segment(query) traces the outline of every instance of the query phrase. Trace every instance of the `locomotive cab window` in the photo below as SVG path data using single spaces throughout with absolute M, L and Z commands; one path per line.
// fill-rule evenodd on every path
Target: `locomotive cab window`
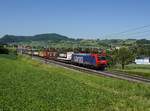
M 99 55 L 98 60 L 106 60 L 106 57 L 102 56 L 100 56 Z

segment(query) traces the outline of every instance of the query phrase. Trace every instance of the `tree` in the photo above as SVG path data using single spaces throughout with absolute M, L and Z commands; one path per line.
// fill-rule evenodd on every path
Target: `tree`
M 121 64 L 122 68 L 123 70 L 125 66 L 126 65 L 132 62 L 135 57 L 134 53 L 127 48 L 125 47 L 123 47 L 119 49 L 118 52 L 117 57 L 118 55 L 118 62 Z
M 0 54 L 8 54 L 9 52 L 10 51 L 2 46 L 0 46 Z
M 113 66 L 117 64 L 119 60 L 118 59 L 118 49 L 114 49 L 116 50 L 112 50 L 110 53 L 111 57 L 111 66 Z

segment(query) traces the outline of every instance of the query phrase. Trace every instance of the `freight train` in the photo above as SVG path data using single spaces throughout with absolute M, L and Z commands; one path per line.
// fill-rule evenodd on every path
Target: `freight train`
M 106 58 L 106 53 L 98 54 L 82 53 L 66 52 L 68 53 L 59 53 L 55 51 L 45 50 L 40 51 L 34 50 L 33 52 L 32 50 L 32 54 L 31 53 L 31 51 L 28 51 L 30 52 L 26 53 L 34 56 L 38 56 L 46 59 L 49 59 L 57 61 L 66 63 L 80 66 L 90 68 L 98 69 L 103 70 L 107 67 L 108 63 L 108 60 Z

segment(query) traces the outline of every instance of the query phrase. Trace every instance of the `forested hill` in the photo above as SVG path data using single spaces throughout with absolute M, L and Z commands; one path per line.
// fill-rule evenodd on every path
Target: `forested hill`
M 33 36 L 22 36 L 6 35 L 0 39 L 0 44 L 16 44 L 14 45 L 20 44 L 38 47 L 47 47 L 64 48 L 74 48 L 83 47 L 81 48 L 97 47 L 104 48 L 117 47 L 128 46 L 126 47 L 135 46 L 143 46 L 144 50 L 146 46 L 146 48 L 150 49 L 150 40 L 143 39 L 139 40 L 135 39 L 125 39 L 127 40 L 119 39 L 106 39 L 102 40 L 98 39 L 73 39 L 66 36 L 61 35 L 54 33 L 50 33 L 46 34 L 41 34 Z
M 51 41 L 55 42 L 63 40 L 65 41 L 66 40 L 73 40 L 65 36 L 53 33 L 48 33 L 50 34 L 41 34 L 33 36 L 20 36 L 10 35 L 6 35 L 0 39 L 0 42 L 3 43 L 12 43 L 23 42 L 38 41 Z

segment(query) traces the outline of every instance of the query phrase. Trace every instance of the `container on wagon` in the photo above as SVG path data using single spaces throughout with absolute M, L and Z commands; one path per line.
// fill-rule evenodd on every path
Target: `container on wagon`
M 73 52 L 68 52 L 65 54 L 59 54 L 59 57 L 57 57 L 58 60 L 62 60 L 71 61 L 72 55 L 75 53 Z

